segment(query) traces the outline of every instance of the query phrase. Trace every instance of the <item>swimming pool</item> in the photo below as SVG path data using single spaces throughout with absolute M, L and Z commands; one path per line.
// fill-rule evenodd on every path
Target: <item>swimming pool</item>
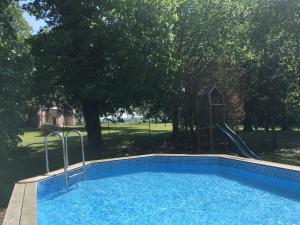
M 193 224 L 300 224 L 300 171 L 298 167 L 292 167 L 229 156 L 208 156 L 153 155 L 143 157 L 137 157 L 89 163 L 86 167 L 86 175 L 85 180 L 83 175 L 74 177 L 69 180 L 71 186 L 66 190 L 63 174 L 59 173 L 46 179 L 40 179 L 36 184 L 36 225 L 54 225 L 119 224 L 143 225 L 164 224 L 176 225 Z M 77 167 L 71 172 L 76 173 L 83 168 Z

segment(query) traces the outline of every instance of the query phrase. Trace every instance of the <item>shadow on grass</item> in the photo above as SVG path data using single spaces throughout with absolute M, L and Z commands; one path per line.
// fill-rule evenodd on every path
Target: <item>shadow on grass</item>
M 253 151 L 263 158 L 264 160 L 276 162 L 280 163 L 291 164 L 300 166 L 300 133 L 298 130 L 284 131 L 276 130 L 276 146 L 273 145 L 272 133 L 260 130 L 253 132 L 239 132 L 239 134 L 245 141 Z

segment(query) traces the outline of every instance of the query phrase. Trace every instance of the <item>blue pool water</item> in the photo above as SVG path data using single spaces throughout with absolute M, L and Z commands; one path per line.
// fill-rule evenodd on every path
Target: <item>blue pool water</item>
M 263 182 L 253 182 L 253 180 L 241 179 L 230 174 L 216 173 L 200 173 L 172 171 L 142 171 L 123 175 L 105 176 L 99 179 L 83 181 L 76 184 L 67 192 L 49 194 L 38 200 L 38 225 L 140 225 L 173 225 L 232 224 L 236 225 L 257 224 L 282 224 L 287 225 L 300 224 L 300 206 L 299 193 L 273 187 Z

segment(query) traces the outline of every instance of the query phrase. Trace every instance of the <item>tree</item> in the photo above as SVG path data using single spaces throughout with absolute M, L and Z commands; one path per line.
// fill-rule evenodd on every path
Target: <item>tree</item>
M 242 79 L 243 92 L 245 96 L 245 130 L 251 130 L 252 125 L 260 120 L 264 121 L 264 125 L 266 130 L 279 124 L 286 129 L 292 120 L 290 115 L 296 115 L 289 110 L 296 110 L 295 107 L 289 107 L 289 101 L 295 102 L 297 96 L 299 91 L 299 53 L 300 39 L 298 30 L 300 24 L 300 20 L 298 15 L 300 6 L 298 2 L 290 0 L 286 1 L 278 0 L 266 1 L 252 1 L 253 7 L 249 15 L 247 31 L 248 43 L 244 48 L 245 61 L 241 63 L 246 71 Z
M 176 17 L 174 10 L 176 6 L 176 1 L 135 0 L 131 1 L 113 0 L 109 1 L 91 0 L 84 1 L 36 0 L 24 7 L 37 18 L 46 20 L 47 27 L 32 38 L 32 53 L 35 57 L 36 63 L 36 71 L 33 77 L 33 88 L 36 94 L 42 102 L 50 99 L 60 103 L 65 102 L 82 110 L 84 117 L 88 134 L 89 146 L 97 149 L 101 141 L 101 130 L 99 116 L 114 112 L 120 108 L 127 108 L 138 105 L 155 94 L 172 74 L 170 73 L 173 62 L 172 47 L 173 36 L 172 31 L 172 26 Z
M 240 47 L 243 31 L 241 25 L 243 25 L 243 15 L 246 10 L 246 6 L 243 1 L 231 1 L 211 0 L 207 1 L 195 0 L 184 0 L 180 2 L 177 12 L 179 18 L 175 26 L 175 40 L 176 58 L 179 63 L 176 73 L 177 75 L 177 83 L 175 83 L 177 91 L 173 106 L 173 134 L 175 137 L 178 130 L 179 123 L 178 119 L 179 111 L 189 131 L 192 137 L 194 133 L 196 119 L 195 114 L 195 101 L 197 93 L 202 87 L 218 83 L 222 85 L 224 80 L 237 80 L 236 72 L 229 78 L 226 70 L 232 70 L 237 67 L 235 57 Z
M 27 81 L 31 71 L 31 62 L 29 54 L 29 48 L 26 43 L 26 39 L 29 35 L 30 30 L 27 24 L 23 18 L 21 10 L 18 5 L 18 1 L 12 0 L 4 0 L 0 2 L 0 122 L 1 126 L 0 133 L 0 144 L 2 147 L 9 148 L 16 146 L 20 140 L 19 135 L 24 124 L 24 112 L 25 102 L 28 91 L 27 87 L 28 85 Z

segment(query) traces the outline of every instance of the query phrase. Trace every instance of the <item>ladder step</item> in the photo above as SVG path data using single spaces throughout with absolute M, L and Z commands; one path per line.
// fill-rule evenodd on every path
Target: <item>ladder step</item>
M 85 173 L 85 171 L 81 171 L 83 172 L 76 173 L 69 176 L 68 175 L 68 179 L 69 179 L 76 176 L 81 175 Z

